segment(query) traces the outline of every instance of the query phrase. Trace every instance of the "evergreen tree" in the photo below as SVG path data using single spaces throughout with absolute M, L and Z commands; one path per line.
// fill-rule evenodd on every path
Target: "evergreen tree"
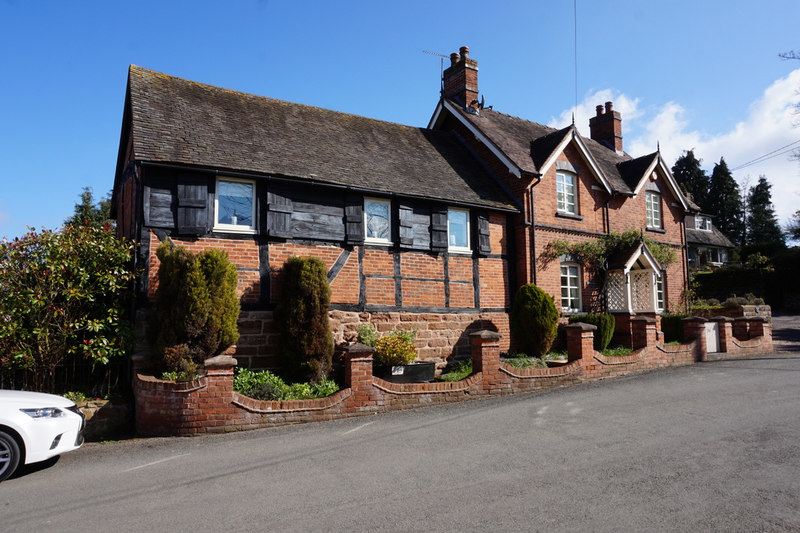
M 671 170 L 678 183 L 684 192 L 689 194 L 694 202 L 705 212 L 707 207 L 709 184 L 709 179 L 707 175 L 700 165 L 701 161 L 696 158 L 692 150 L 686 150 L 676 161 Z
M 98 203 L 95 203 L 91 187 L 84 187 L 83 191 L 80 195 L 80 203 L 76 203 L 74 213 L 72 216 L 65 220 L 64 225 L 84 225 L 94 227 L 102 227 L 107 223 L 114 224 L 110 219 L 111 213 L 111 194 L 102 197 Z
M 796 240 L 800 240 L 800 210 L 796 210 L 791 219 L 786 229 L 787 235 L 790 239 Z
M 746 244 L 785 246 L 785 237 L 779 226 L 774 210 L 771 197 L 771 185 L 767 180 L 763 174 L 756 185 L 750 188 L 747 197 L 748 210 Z
M 744 207 L 739 187 L 722 157 L 719 163 L 715 165 L 711 176 L 707 204 L 707 214 L 714 216 L 714 225 L 737 245 L 743 245 L 745 230 Z

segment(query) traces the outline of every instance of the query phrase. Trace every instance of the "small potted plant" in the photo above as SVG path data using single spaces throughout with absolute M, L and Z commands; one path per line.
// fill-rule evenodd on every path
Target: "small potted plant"
M 435 364 L 431 362 L 416 362 L 417 355 L 414 343 L 417 331 L 400 330 L 396 328 L 389 333 L 379 338 L 370 324 L 362 324 L 359 328 L 359 342 L 374 347 L 375 351 L 373 357 L 373 375 L 390 382 L 399 383 L 428 382 L 433 381 L 435 374 Z

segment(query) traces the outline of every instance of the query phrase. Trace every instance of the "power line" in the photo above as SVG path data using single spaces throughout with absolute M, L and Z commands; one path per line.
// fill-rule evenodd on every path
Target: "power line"
M 573 0 L 574 33 L 574 100 L 573 125 L 574 123 L 574 116 L 578 106 L 578 44 L 577 21 L 577 0 Z
M 800 138 L 798 140 L 765 154 L 731 169 L 731 172 L 745 168 L 756 164 L 790 152 L 797 148 L 793 146 L 800 143 Z

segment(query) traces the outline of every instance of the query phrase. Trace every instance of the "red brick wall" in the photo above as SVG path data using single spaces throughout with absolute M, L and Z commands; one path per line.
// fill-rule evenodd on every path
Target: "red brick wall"
M 173 242 L 195 253 L 201 252 L 208 249 L 219 249 L 227 252 L 232 263 L 236 266 L 238 279 L 237 288 L 237 294 L 243 302 L 258 302 L 260 294 L 259 254 L 258 246 L 254 239 L 239 239 L 201 238 L 194 240 L 184 240 L 172 238 Z M 150 239 L 151 244 L 148 265 L 148 299 L 154 299 L 158 281 L 158 270 L 160 262 L 156 254 L 157 249 L 160 243 L 157 237 L 151 232 Z
M 535 390 L 626 375 L 672 366 L 686 365 L 705 359 L 705 341 L 699 338 L 683 345 L 665 346 L 656 339 L 656 320 L 644 318 L 633 321 L 634 337 L 642 347 L 625 357 L 606 357 L 592 350 L 593 326 L 575 324 L 567 328 L 569 363 L 542 369 L 515 369 L 500 360 L 502 335 L 487 331 L 476 332 L 468 338 L 474 371 L 473 375 L 459 382 L 395 384 L 373 377 L 371 352 L 357 349 L 349 353 L 344 388 L 330 397 L 314 400 L 276 401 L 258 401 L 233 392 L 232 387 L 235 359 L 223 356 L 207 361 L 208 375 L 190 383 L 166 382 L 134 372 L 137 432 L 146 435 L 190 435 L 252 429 L 293 423 L 319 421 L 464 400 L 484 396 Z M 771 348 L 771 330 L 768 322 L 761 329 L 764 337 L 739 342 L 736 349 L 751 354 Z M 698 331 L 697 324 L 686 322 L 687 333 Z
M 553 226 L 569 230 L 596 233 L 605 233 L 605 204 L 609 196 L 604 190 L 597 190 L 592 188 L 602 187 L 601 183 L 594 177 L 574 147 L 569 146 L 557 157 L 557 161 L 568 162 L 580 170 L 577 179 L 576 187 L 578 210 L 578 214 L 584 219 L 578 220 L 557 216 L 556 165 L 550 168 L 535 187 L 534 191 L 535 225 Z
M 394 326 L 419 330 L 418 352 L 421 359 L 438 362 L 441 368 L 448 359 L 464 355 L 466 348 L 465 331 L 474 331 L 477 324 L 499 330 L 508 338 L 508 319 L 503 310 L 509 306 L 508 261 L 505 255 L 507 247 L 505 216 L 494 213 L 490 218 L 491 256 L 482 258 L 460 255 L 445 256 L 415 251 L 397 252 L 391 249 L 355 247 L 349 251 L 334 245 L 313 245 L 288 242 L 270 242 L 268 246 L 270 286 L 270 301 L 272 305 L 280 299 L 279 271 L 290 255 L 319 257 L 329 270 L 341 259 L 345 262 L 331 283 L 331 322 L 337 344 L 353 342 L 358 323 L 375 320 L 390 331 Z M 258 241 L 254 237 L 242 239 L 201 238 L 193 240 L 172 239 L 176 243 L 196 252 L 210 248 L 226 249 L 239 272 L 238 293 L 244 303 L 258 303 L 261 295 Z M 262 368 L 279 368 L 280 363 L 275 356 L 279 336 L 270 311 L 244 309 L 240 315 L 239 357 L 243 366 Z M 155 235 L 151 234 L 148 295 L 152 299 L 155 295 L 159 262 L 155 254 L 159 243 Z M 360 289 L 361 275 L 364 281 L 365 311 L 339 312 L 336 308 L 360 307 Z M 476 303 L 473 267 L 477 261 L 480 277 L 480 306 Z M 399 279 L 395 272 L 395 254 L 399 254 Z M 387 307 L 389 311 L 374 312 L 376 308 Z M 482 313 L 480 309 L 492 309 L 496 311 Z M 397 301 L 398 287 L 402 300 Z M 427 307 L 436 312 L 426 312 Z

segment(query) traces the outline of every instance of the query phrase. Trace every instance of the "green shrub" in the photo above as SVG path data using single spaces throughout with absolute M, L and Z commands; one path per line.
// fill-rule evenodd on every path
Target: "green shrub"
M 374 347 L 378 337 L 376 331 L 374 327 L 371 323 L 361 323 L 358 327 L 358 333 L 357 342 L 367 346 Z
M 546 354 L 556 337 L 559 316 L 552 297 L 533 284 L 528 284 L 520 287 L 515 296 L 510 313 L 510 327 L 513 341 L 518 349 L 534 357 L 540 357 Z
M 55 368 L 66 363 L 83 361 L 104 365 L 126 353 L 131 341 L 130 323 L 126 315 L 134 274 L 131 268 L 132 244 L 118 239 L 108 226 L 98 227 L 68 225 L 59 231 L 31 229 L 28 233 L 12 240 L 0 239 L 0 368 L 30 370 L 34 380 L 26 386 L 39 391 L 56 392 Z
M 683 344 L 684 338 L 683 319 L 688 317 L 690 315 L 684 314 L 666 314 L 661 316 L 661 329 L 664 334 L 664 339 L 666 343 L 677 341 Z
M 594 325 L 598 328 L 594 333 L 594 337 L 593 346 L 596 351 L 601 352 L 606 349 L 612 338 L 615 330 L 615 321 L 613 315 L 606 313 L 589 313 L 591 314 L 575 315 L 569 317 L 569 323 L 572 324 L 580 322 Z
M 165 241 L 156 251 L 161 264 L 158 273 L 158 286 L 149 329 L 153 356 L 152 362 L 155 369 L 177 374 L 182 379 L 193 380 L 204 360 L 220 353 L 238 341 L 238 327 L 239 303 L 236 293 L 237 275 L 235 266 L 229 260 L 226 252 L 218 250 L 207 250 L 199 254 L 194 254 L 184 248 Z
M 234 377 L 233 387 L 234 391 L 257 400 L 283 400 L 306 399 L 326 397 L 338 391 L 339 387 L 334 381 L 326 379 L 321 380 L 315 383 L 299 383 L 287 384 L 278 376 L 269 371 L 254 371 L 244 368 L 238 368 Z
M 328 315 L 331 292 L 324 263 L 319 259 L 314 257 L 304 258 L 293 256 L 288 259 L 283 267 L 281 275 L 281 296 L 275 311 L 275 318 L 281 332 L 279 352 L 285 364 L 288 375 L 294 380 L 316 382 L 326 378 L 331 369 L 334 346 Z
M 445 368 L 445 370 L 438 379 L 439 381 L 448 382 L 453 382 L 460 381 L 470 376 L 473 372 L 473 363 L 471 358 L 452 363 Z
M 400 365 L 413 363 L 417 356 L 414 342 L 415 342 L 417 331 L 399 330 L 395 328 L 393 331 L 386 335 L 377 339 L 374 346 L 376 350 L 373 357 L 374 362 L 379 365 Z

